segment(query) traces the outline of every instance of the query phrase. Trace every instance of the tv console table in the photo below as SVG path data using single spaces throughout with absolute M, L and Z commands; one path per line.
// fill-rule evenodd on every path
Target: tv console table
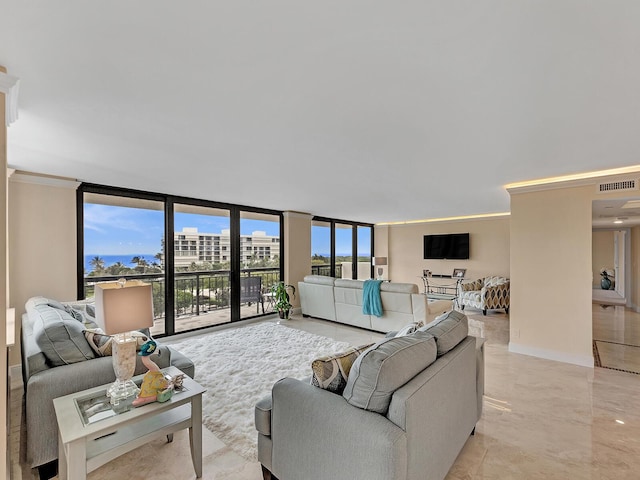
M 424 287 L 424 293 L 428 298 L 452 300 L 454 301 L 456 306 L 458 306 L 458 295 L 459 287 L 462 283 L 464 277 L 453 277 L 452 275 L 440 274 L 431 274 L 431 276 L 421 276 Z M 437 281 L 434 283 L 434 278 Z

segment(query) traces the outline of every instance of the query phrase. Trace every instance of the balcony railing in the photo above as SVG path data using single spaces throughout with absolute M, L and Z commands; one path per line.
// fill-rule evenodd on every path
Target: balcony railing
M 175 272 L 175 301 L 176 317 L 200 315 L 218 309 L 229 308 L 230 290 L 229 270 L 214 270 L 210 271 Z M 94 295 L 95 284 L 99 282 L 114 281 L 121 278 L 142 280 L 152 285 L 155 318 L 160 319 L 164 317 L 165 278 L 163 273 L 153 273 L 151 274 L 138 274 L 110 276 L 89 276 L 84 278 L 85 297 L 90 297 Z M 241 270 L 241 277 L 262 277 L 262 291 L 266 293 L 279 281 L 279 268 L 264 267 L 262 268 L 250 268 Z
M 323 264 L 321 265 L 317 264 L 312 266 L 312 274 L 316 275 L 327 276 L 331 276 L 330 264 Z M 335 278 L 342 278 L 342 264 L 336 264 L 336 273 Z

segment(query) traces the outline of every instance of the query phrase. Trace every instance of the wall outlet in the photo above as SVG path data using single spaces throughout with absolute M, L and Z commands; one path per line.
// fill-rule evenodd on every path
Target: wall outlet
M 518 329 L 513 329 L 512 332 L 512 337 L 515 339 L 519 339 L 520 337 L 520 330 Z

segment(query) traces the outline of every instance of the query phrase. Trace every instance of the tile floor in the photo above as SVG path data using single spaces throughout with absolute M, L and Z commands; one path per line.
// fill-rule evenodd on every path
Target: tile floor
M 487 339 L 484 412 L 474 436 L 470 437 L 448 475 L 446 480 L 493 479 L 640 479 L 640 375 L 601 368 L 590 369 L 516 354 L 508 352 L 508 316 L 497 312 L 484 317 L 480 313 L 466 312 L 473 319 L 484 322 L 484 332 Z M 136 479 L 193 479 L 187 435 L 181 431 L 170 445 L 160 439 L 121 457 L 89 475 L 90 480 L 119 478 Z M 204 428 L 204 478 L 219 480 L 257 480 L 262 479 L 259 464 L 246 462 Z M 327 322 L 296 317 L 288 322 L 288 326 L 358 344 L 375 340 L 380 335 Z M 626 314 L 614 309 L 605 314 L 594 305 L 594 335 L 598 327 L 612 339 L 630 339 L 628 332 L 637 330 L 632 320 L 630 326 L 624 326 Z M 30 480 L 36 478 L 31 470 L 19 463 L 19 424 L 12 429 L 13 479 Z M 20 421 L 21 391 L 15 389 L 12 393 L 12 420 Z

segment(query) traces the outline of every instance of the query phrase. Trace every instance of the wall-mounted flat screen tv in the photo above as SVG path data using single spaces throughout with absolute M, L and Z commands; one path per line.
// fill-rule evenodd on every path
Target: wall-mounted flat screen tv
M 436 259 L 459 260 L 469 259 L 470 241 L 469 233 L 457 233 L 455 234 L 437 234 L 424 236 L 424 259 Z

